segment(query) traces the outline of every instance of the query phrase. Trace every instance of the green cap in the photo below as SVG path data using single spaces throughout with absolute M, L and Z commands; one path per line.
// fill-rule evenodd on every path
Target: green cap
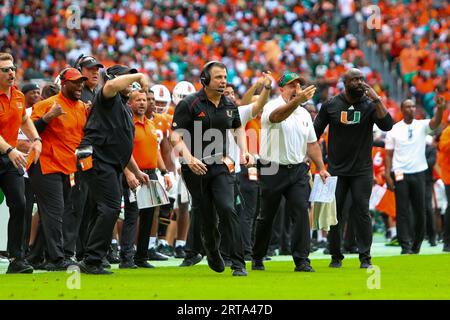
M 283 87 L 293 81 L 298 80 L 300 81 L 300 84 L 303 84 L 303 79 L 296 73 L 287 71 L 282 75 L 278 81 L 278 85 L 279 87 Z

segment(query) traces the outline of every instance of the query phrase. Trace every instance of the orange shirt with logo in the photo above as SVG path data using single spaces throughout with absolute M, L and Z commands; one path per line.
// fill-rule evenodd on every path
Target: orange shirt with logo
M 61 115 L 51 120 L 47 125 L 45 129 L 40 135 L 43 141 L 42 146 L 42 151 L 40 157 L 40 162 L 42 174 L 63 173 L 67 175 L 77 171 L 75 154 L 75 150 L 80 143 L 83 136 L 83 128 L 86 122 L 86 109 L 84 104 L 81 100 L 73 101 L 67 98 L 60 92 L 56 95 L 35 104 L 33 110 L 31 117 L 33 121 L 43 117 L 52 107 L 54 103 L 58 103 L 66 114 Z M 32 157 L 29 157 L 29 166 L 31 163 Z
M 437 162 L 441 170 L 440 174 L 444 184 L 449 185 L 450 183 L 450 126 L 447 126 L 445 130 L 442 133 L 438 145 L 438 151 Z
M 16 147 L 17 141 L 18 133 L 22 123 L 22 119 L 26 114 L 25 101 L 25 97 L 23 93 L 15 87 L 12 87 L 10 92 L 11 94 L 9 100 L 5 93 L 0 94 L 0 135 L 7 143 L 13 147 Z
M 153 121 L 148 119 L 144 117 L 144 121 L 140 121 L 138 117 L 134 117 L 135 130 L 135 134 L 133 152 L 133 156 L 138 166 L 141 170 L 148 169 L 156 169 L 157 167 L 158 138 L 155 125 Z

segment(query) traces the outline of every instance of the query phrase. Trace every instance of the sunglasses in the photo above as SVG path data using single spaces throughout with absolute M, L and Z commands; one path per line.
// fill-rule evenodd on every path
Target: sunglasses
M 10 70 L 15 72 L 17 69 L 17 67 L 13 66 L 9 67 L 0 68 L 0 70 L 4 73 L 8 73 Z

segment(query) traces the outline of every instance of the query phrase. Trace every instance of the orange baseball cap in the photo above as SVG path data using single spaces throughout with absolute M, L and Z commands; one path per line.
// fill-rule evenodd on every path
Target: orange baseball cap
M 82 80 L 85 81 L 88 79 L 87 77 L 82 75 L 80 71 L 74 68 L 67 68 L 62 71 L 60 75 L 60 80 L 63 81 L 75 81 L 80 79 L 84 79 Z

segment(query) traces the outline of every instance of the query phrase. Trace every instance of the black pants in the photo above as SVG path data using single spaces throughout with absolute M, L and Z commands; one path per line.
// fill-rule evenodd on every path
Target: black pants
M 256 215 L 258 196 L 258 182 L 249 180 L 247 168 L 243 167 L 240 169 L 242 170 L 238 175 L 240 190 L 243 199 L 241 199 L 242 203 L 240 207 L 239 217 L 240 221 L 242 236 L 243 247 L 245 256 L 251 256 L 253 243 L 252 239 L 253 227 Z
M 308 171 L 309 167 L 304 163 L 291 166 L 280 166 L 278 172 L 274 175 L 261 175 L 260 181 L 262 194 L 261 201 L 261 210 L 256 222 L 256 230 L 255 243 L 253 249 L 253 258 L 259 260 L 263 259 L 267 252 L 271 236 L 274 217 L 275 217 L 283 194 L 289 204 L 292 221 L 293 221 L 291 239 L 291 251 L 295 264 L 298 265 L 309 261 L 308 257 L 310 245 L 309 201 L 308 203 L 310 191 Z
M 444 219 L 444 234 L 443 238 L 444 242 L 444 246 L 450 246 L 450 183 L 449 185 L 445 185 L 446 194 L 448 203 L 447 206 Z
M 435 215 L 432 203 L 433 186 L 433 182 L 431 178 L 426 177 L 425 190 L 425 201 L 426 223 L 426 233 L 428 237 L 428 241 L 431 243 L 436 242 L 436 234 L 437 236 L 435 221 Z
M 343 216 L 344 207 L 348 192 L 351 191 L 352 201 L 351 210 L 349 210 L 349 216 L 348 221 L 352 220 L 350 227 L 354 228 L 356 239 L 356 244 L 358 248 L 360 261 L 366 260 L 371 258 L 370 253 L 372 241 L 372 224 L 369 209 L 369 201 L 372 189 L 373 178 L 369 175 L 364 175 L 360 176 L 338 176 L 336 191 L 335 193 L 338 224 L 330 227 L 328 237 L 330 252 L 333 259 L 342 260 L 344 257 L 341 251 L 342 232 L 344 227 Z
M 291 229 L 292 225 L 290 209 L 286 199 L 282 195 L 281 199 L 277 214 L 276 214 L 273 222 L 272 233 L 271 239 L 269 245 L 269 250 L 273 252 L 277 249 L 279 249 L 281 254 L 285 254 L 290 251 L 291 235 Z
M 29 250 L 29 244 L 31 232 L 32 219 L 33 211 L 33 207 L 35 200 L 34 194 L 32 190 L 31 183 L 29 178 L 25 178 L 24 180 L 25 184 L 25 192 L 26 206 L 24 222 L 24 249 L 25 255 Z
M 87 181 L 93 203 L 93 215 L 84 258 L 85 263 L 89 265 L 100 266 L 103 258 L 105 258 L 111 242 L 111 236 L 116 222 L 120 212 L 121 199 L 122 195 L 122 187 L 121 183 L 122 175 L 122 170 L 119 168 L 101 161 L 94 159 L 93 168 L 83 173 L 83 178 Z
M 409 250 L 419 251 L 425 234 L 425 171 L 412 174 L 404 174 L 404 179 L 400 181 L 395 181 L 396 211 L 396 218 L 397 236 L 402 249 Z
M 204 250 L 201 237 L 201 212 L 200 214 L 201 198 L 202 196 L 200 192 L 201 176 L 195 175 L 191 171 L 188 167 L 183 165 L 182 168 L 182 177 L 191 196 L 191 202 L 190 221 L 188 234 L 185 249 L 186 255 L 186 259 L 189 259 L 193 257 L 198 254 L 203 254 Z
M 30 167 L 29 173 L 33 190 L 36 196 L 39 210 L 41 224 L 44 235 L 47 253 L 49 262 L 56 263 L 64 259 L 63 222 L 64 216 L 67 216 L 71 210 L 73 210 L 71 199 L 71 190 L 69 176 L 62 173 L 43 174 L 41 170 L 40 161 Z
M 194 195 L 199 195 L 198 203 L 201 220 L 201 231 L 203 243 L 207 255 L 213 254 L 219 251 L 220 241 L 221 237 L 218 228 L 218 217 L 224 225 L 224 231 L 232 244 L 230 251 L 231 269 L 245 268 L 245 263 L 243 255 L 241 233 L 238 216 L 234 204 L 234 180 L 226 165 L 219 164 L 208 165 L 208 170 L 207 174 L 201 177 L 196 176 L 189 168 L 183 165 L 183 177 L 190 192 L 194 200 Z
M 89 187 L 87 179 L 84 173 L 81 173 L 81 179 L 80 183 L 82 184 L 79 197 L 84 200 L 80 200 L 79 207 L 76 209 L 83 213 L 82 214 L 76 245 L 76 254 L 77 260 L 82 260 L 85 254 L 88 239 L 90 231 L 95 221 L 94 216 L 94 209 L 96 206 L 93 196 L 89 191 Z M 95 190 L 92 192 L 95 193 Z
M 121 245 L 120 256 L 122 261 L 133 261 L 133 259 L 140 262 L 148 260 L 148 254 L 149 236 L 152 225 L 153 218 L 155 207 L 138 210 L 137 202 L 129 202 L 130 190 L 124 178 L 123 189 L 125 217 L 122 229 L 120 247 Z M 151 171 L 145 171 L 151 180 L 158 180 L 157 176 L 153 170 Z M 137 235 L 136 250 L 135 255 L 133 248 L 136 238 Z M 139 229 L 138 226 L 138 217 L 139 219 Z
M 8 237 L 7 250 L 10 258 L 23 259 L 24 257 L 24 230 L 25 208 L 26 205 L 24 192 L 25 188 L 23 175 L 24 173 L 22 169 L 16 169 L 13 165 L 5 155 L 0 158 L 0 187 L 4 193 L 10 216 L 8 224 Z
M 64 249 L 64 253 L 66 258 L 73 258 L 75 255 L 76 248 L 79 237 L 79 233 L 80 227 L 83 217 L 83 212 L 87 198 L 87 186 L 86 182 L 82 178 L 82 172 L 75 172 L 75 185 L 72 189 L 71 197 L 70 202 L 71 202 L 70 207 L 65 212 L 63 219 L 63 229 Z

